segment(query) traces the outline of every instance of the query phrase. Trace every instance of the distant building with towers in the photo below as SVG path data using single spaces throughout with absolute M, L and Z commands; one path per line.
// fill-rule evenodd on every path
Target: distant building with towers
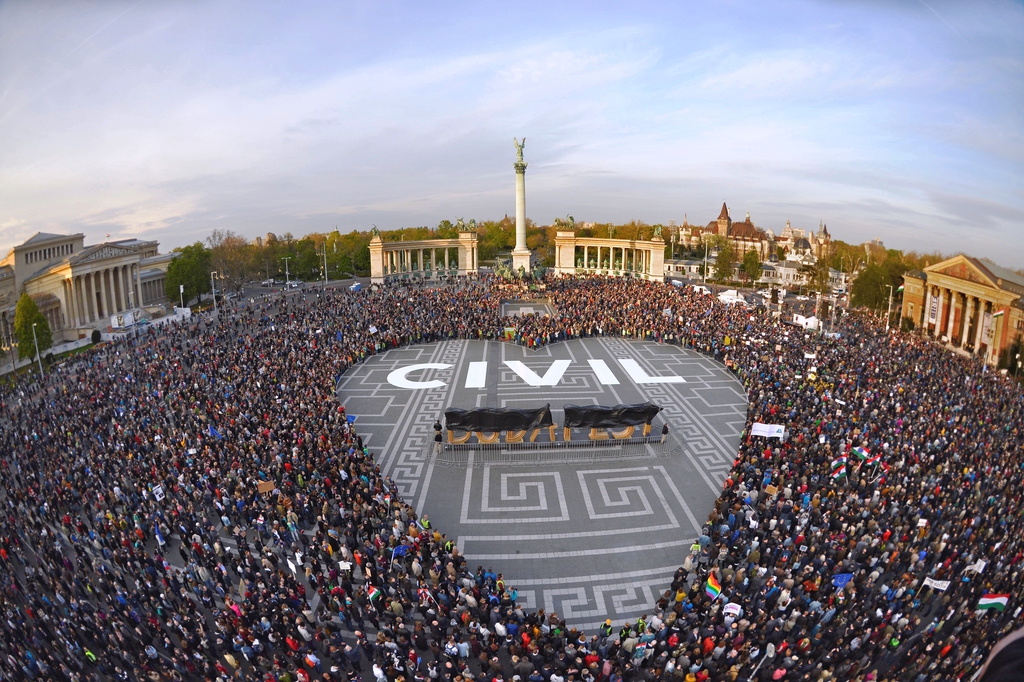
M 772 260 L 780 246 L 787 258 L 815 260 L 828 254 L 832 238 L 825 224 L 821 223 L 817 232 L 793 228 L 789 222 L 777 237 L 772 230 L 758 227 L 753 223 L 748 212 L 743 221 L 733 221 L 726 203 L 724 201 L 719 216 L 704 226 L 692 225 L 685 221 L 678 229 L 678 242 L 690 248 L 696 248 L 713 237 L 727 239 L 740 257 L 751 250 L 755 251 L 762 262 Z

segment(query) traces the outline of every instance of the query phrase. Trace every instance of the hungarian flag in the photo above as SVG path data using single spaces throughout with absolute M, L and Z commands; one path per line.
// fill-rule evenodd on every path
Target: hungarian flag
M 1005 309 L 1003 309 L 996 312 L 991 315 L 992 319 L 995 319 L 1004 315 L 1005 313 Z
M 833 480 L 837 480 L 846 476 L 846 466 L 847 458 L 844 454 L 832 461 L 832 472 L 831 476 Z
M 881 455 L 875 455 L 868 458 L 865 462 L 866 465 L 873 465 L 879 463 L 881 459 Z M 885 468 L 888 469 L 887 465 Z
M 377 588 L 371 585 L 367 591 L 368 596 L 371 602 L 377 600 L 381 595 L 381 591 Z
M 709 576 L 706 586 L 706 594 L 714 600 L 720 595 L 722 591 L 721 586 L 713 572 Z
M 977 606 L 977 610 L 996 609 L 1000 611 L 1004 610 L 1008 602 L 1009 594 L 986 593 L 979 601 Z
M 860 460 L 866 460 L 870 456 L 870 452 L 866 448 L 860 447 L 856 447 L 852 450 L 857 456 Z

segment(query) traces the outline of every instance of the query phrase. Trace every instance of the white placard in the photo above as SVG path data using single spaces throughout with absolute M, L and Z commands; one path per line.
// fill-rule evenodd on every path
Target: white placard
M 772 424 L 756 423 L 752 425 L 751 432 L 751 436 L 758 436 L 782 438 L 785 430 L 784 425 L 778 424 Z

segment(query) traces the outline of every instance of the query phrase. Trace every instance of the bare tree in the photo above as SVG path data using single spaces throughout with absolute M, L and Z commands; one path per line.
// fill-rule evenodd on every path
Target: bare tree
M 218 272 L 224 283 L 224 288 L 238 292 L 248 277 L 248 273 L 253 270 L 253 250 L 247 239 L 229 230 L 223 230 L 215 229 L 206 240 L 211 252 L 211 259 L 212 269 Z

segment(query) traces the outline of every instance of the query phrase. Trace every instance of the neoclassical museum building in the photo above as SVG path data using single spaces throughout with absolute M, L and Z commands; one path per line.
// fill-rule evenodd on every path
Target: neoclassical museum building
M 981 357 L 990 365 L 997 362 L 1001 353 L 1024 333 L 1024 276 L 983 259 L 959 255 L 919 270 L 908 271 L 904 276 L 903 318 L 908 318 L 923 333 L 956 349 Z
M 169 301 L 165 293 L 166 270 L 173 255 L 158 253 L 158 242 L 134 239 L 111 241 L 86 247 L 82 233 L 65 235 L 40 232 L 10 250 L 0 264 L 0 331 L 7 342 L 12 329 L 17 301 L 24 292 L 30 295 L 49 322 L 54 342 L 75 340 L 92 333 L 93 329 L 108 330 L 113 316 L 129 311 L 163 314 Z

